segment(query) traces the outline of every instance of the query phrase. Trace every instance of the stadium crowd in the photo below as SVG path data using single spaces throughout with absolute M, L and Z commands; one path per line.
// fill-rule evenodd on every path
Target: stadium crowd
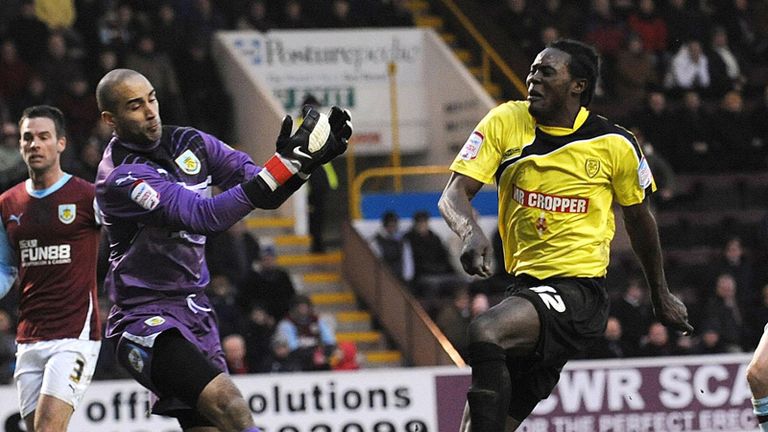
M 768 12 L 764 3 L 745 0 L 592 0 L 586 9 L 577 0 L 497 0 L 486 3 L 512 42 L 531 56 L 556 37 L 571 37 L 593 43 L 605 58 L 595 109 L 634 129 L 654 167 L 661 193 L 656 201 L 659 211 L 684 209 L 699 197 L 694 189 L 675 187 L 675 174 L 703 175 L 768 169 Z M 94 94 L 95 84 L 109 70 L 122 66 L 140 71 L 155 84 L 166 124 L 189 124 L 231 142 L 231 108 L 210 54 L 212 33 L 226 29 L 256 30 L 414 25 L 403 0 L 249 0 L 227 1 L 199 0 L 76 0 L 61 2 L 22 0 L 5 2 L 0 14 L 0 193 L 28 176 L 18 150 L 18 119 L 23 108 L 48 103 L 62 109 L 68 119 L 69 145 L 62 158 L 63 170 L 91 181 L 111 132 L 100 122 Z M 768 252 L 768 238 L 761 222 L 739 232 L 722 231 L 707 245 L 723 251 L 693 271 L 671 270 L 670 281 L 678 281 L 698 332 L 689 337 L 677 336 L 653 322 L 646 291 L 636 268 L 619 259 L 609 272 L 614 292 L 612 315 L 603 342 L 588 354 L 594 358 L 746 351 L 753 350 L 768 318 Z M 218 314 L 227 361 L 233 373 L 355 368 L 355 347 L 335 342 L 333 328 L 316 315 L 308 298 L 298 295 L 287 271 L 275 265 L 275 250 L 261 244 L 240 224 L 209 241 L 212 279 L 210 295 Z M 498 300 L 503 288 L 502 265 L 496 264 L 497 274 L 487 283 L 460 277 L 454 250 L 441 244 L 424 224 L 424 215 L 413 215 L 423 224 L 409 233 L 383 226 L 378 240 L 380 256 L 390 262 L 461 351 L 462 325 Z M 11 294 L 0 302 L 0 383 L 9 381 L 13 367 L 13 338 L 16 298 Z M 97 378 L 125 377 L 108 349 L 103 348 Z M 408 264 L 396 251 L 406 245 L 423 249 L 411 250 L 411 274 L 400 273 Z M 318 329 L 312 342 L 297 344 L 296 329 Z

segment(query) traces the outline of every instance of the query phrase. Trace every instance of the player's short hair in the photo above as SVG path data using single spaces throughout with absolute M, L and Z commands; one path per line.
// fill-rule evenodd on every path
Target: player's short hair
M 571 56 L 571 60 L 567 66 L 572 77 L 587 80 L 588 88 L 581 94 L 580 103 L 583 106 L 589 106 L 594 96 L 597 81 L 599 77 L 600 57 L 596 50 L 593 46 L 571 39 L 559 39 L 549 44 L 548 47 L 560 50 L 567 53 Z
M 96 88 L 96 94 L 97 104 L 100 111 L 116 112 L 117 110 L 118 101 L 114 91 L 114 88 L 125 80 L 136 75 L 142 75 L 138 72 L 130 69 L 114 69 L 106 74 L 99 82 Z
M 37 105 L 26 108 L 23 112 L 19 121 L 19 127 L 21 130 L 21 124 L 25 119 L 40 118 L 48 118 L 52 120 L 55 126 L 56 138 L 61 138 L 66 136 L 66 124 L 64 115 L 61 110 L 55 107 L 47 105 Z

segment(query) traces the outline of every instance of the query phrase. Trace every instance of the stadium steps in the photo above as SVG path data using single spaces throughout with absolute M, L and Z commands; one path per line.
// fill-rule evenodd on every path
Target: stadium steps
M 309 236 L 293 234 L 293 218 L 251 217 L 245 220 L 247 226 L 263 245 L 273 245 L 277 252 L 277 264 L 287 269 L 298 291 L 309 296 L 315 306 L 316 312 L 334 324 L 338 341 L 354 341 L 358 349 L 358 360 L 362 368 L 403 367 L 403 358 L 401 352 L 391 349 L 386 336 L 375 328 L 374 319 L 369 312 L 362 308 L 355 295 L 344 283 L 341 273 L 341 262 L 344 254 L 337 250 L 324 253 L 308 253 L 311 240 Z

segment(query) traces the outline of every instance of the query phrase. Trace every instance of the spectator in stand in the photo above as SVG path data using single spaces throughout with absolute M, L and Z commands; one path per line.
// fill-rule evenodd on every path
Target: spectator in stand
M 628 25 L 631 30 L 639 35 L 643 42 L 644 51 L 654 56 L 655 62 L 659 63 L 663 62 L 668 45 L 667 40 L 668 35 L 667 24 L 658 12 L 655 0 L 639 0 L 638 9 L 630 14 L 628 18 Z
M 249 368 L 246 356 L 246 345 L 245 340 L 242 335 L 235 333 L 224 337 L 222 341 L 222 347 L 229 372 L 232 375 L 246 374 L 249 373 Z
M 30 79 L 24 92 L 19 99 L 11 106 L 12 114 L 17 114 L 20 116 L 24 108 L 28 106 L 45 105 L 53 103 L 53 97 L 46 82 L 39 75 L 35 74 Z
M 140 31 L 141 27 L 135 16 L 134 10 L 130 3 L 126 2 L 121 2 L 117 8 L 107 10 L 98 23 L 98 31 L 100 44 L 104 47 L 108 47 L 117 51 L 119 55 L 125 54 L 134 43 L 134 39 Z
M 647 292 L 639 279 L 631 279 L 628 283 L 622 298 L 611 303 L 611 313 L 619 322 L 622 329 L 622 334 L 621 338 L 624 342 L 626 346 L 633 350 L 638 349 L 642 338 L 652 321 L 652 310 L 647 298 Z
M 764 148 L 768 146 L 768 123 L 764 120 L 768 118 L 768 84 L 763 89 L 761 97 L 752 111 L 750 117 L 750 123 L 753 131 L 755 144 Z
M 451 258 L 441 238 L 429 228 L 429 213 L 425 211 L 418 211 L 413 215 L 411 228 L 404 236 L 405 240 L 410 246 L 412 252 L 414 267 L 414 276 L 411 282 L 412 290 L 429 314 L 434 314 L 437 310 L 442 299 L 450 297 L 460 280 L 451 264 Z
M 641 342 L 637 355 L 640 357 L 653 357 L 670 356 L 674 354 L 674 345 L 670 342 L 669 333 L 665 326 L 658 322 L 653 322 L 648 328 L 646 333 Z
M 66 84 L 73 81 L 75 78 L 84 76 L 84 70 L 81 62 L 69 55 L 67 41 L 61 33 L 55 32 L 49 35 L 46 55 L 35 67 L 47 84 L 50 92 L 55 99 L 66 93 Z
M 584 32 L 583 39 L 597 48 L 606 63 L 606 67 L 611 70 L 617 55 L 623 44 L 628 31 L 626 25 L 614 13 L 610 0 L 592 0 L 589 14 L 586 19 L 585 34 Z
M 169 1 L 164 1 L 158 7 L 152 30 L 152 34 L 155 41 L 157 51 L 165 54 L 170 57 L 174 65 L 178 70 L 179 61 L 179 57 L 184 51 L 185 47 L 186 35 L 183 25 L 179 21 L 175 10 Z
M 220 274 L 218 275 L 211 275 L 211 279 L 206 291 L 212 307 L 216 314 L 219 327 L 219 333 L 222 338 L 234 333 L 239 333 L 241 322 L 240 308 L 236 300 L 236 294 L 232 284 L 226 276 Z
M 652 85 L 648 90 L 646 98 L 646 103 L 638 110 L 631 114 L 629 124 L 633 124 L 639 127 L 648 142 L 653 143 L 662 154 L 666 154 L 669 148 L 674 146 L 677 127 L 672 112 L 668 107 L 667 96 L 661 88 Z
M 641 147 L 651 169 L 654 174 L 654 178 L 657 188 L 657 193 L 651 196 L 651 204 L 658 208 L 663 208 L 672 202 L 675 196 L 676 180 L 675 172 L 671 165 L 663 155 L 657 151 L 654 145 L 646 139 L 641 129 L 634 127 L 630 129 L 634 134 L 638 143 Z
M 747 305 L 744 322 L 746 335 L 745 349 L 748 351 L 754 350 L 760 341 L 763 331 L 768 321 L 768 284 L 762 287 L 761 293 L 759 301 Z
M 717 159 L 718 152 L 716 144 L 713 140 L 713 119 L 710 113 L 705 110 L 698 92 L 694 90 L 684 92 L 682 104 L 673 116 L 676 127 L 673 148 L 669 153 L 669 160 L 676 171 L 687 173 L 704 173 L 713 171 L 720 163 Z
M 713 119 L 713 140 L 717 142 L 719 152 L 716 156 L 719 162 L 720 170 L 733 172 L 762 170 L 766 168 L 766 146 L 758 139 L 753 131 L 750 115 L 746 110 L 741 92 L 735 89 L 729 91 L 724 95 Z
M 18 138 L 19 134 L 18 127 L 15 123 L 9 122 L 5 122 L 0 127 L 0 193 L 23 180 L 27 177 L 27 168 L 20 152 Z
M 559 0 L 544 0 L 542 9 L 539 14 L 541 22 L 543 26 L 555 26 L 563 37 L 572 37 L 579 32 L 579 28 L 583 25 L 583 15 L 579 7 L 572 2 Z
M 246 317 L 242 333 L 245 339 L 246 353 L 246 359 L 248 363 L 250 372 L 260 372 L 260 368 L 272 350 L 272 338 L 275 332 L 275 322 L 273 317 L 267 312 L 263 306 L 255 303 L 250 309 Z
M 744 62 L 740 55 L 729 47 L 728 34 L 724 28 L 720 26 L 715 26 L 711 34 L 710 44 L 707 50 L 707 57 L 709 61 L 709 72 L 711 80 L 710 90 L 710 94 L 716 97 L 722 97 L 729 89 L 743 89 L 746 84 L 747 80 L 744 74 Z
M 460 288 L 454 292 L 452 300 L 449 304 L 444 305 L 437 314 L 435 322 L 448 340 L 465 360 L 467 360 L 467 349 L 469 345 L 468 327 L 473 317 L 471 309 L 471 300 L 469 290 L 465 288 Z
M 348 28 L 364 26 L 367 24 L 362 21 L 361 17 L 356 17 L 351 14 L 351 6 L 349 0 L 331 0 L 330 17 L 324 21 L 324 26 L 328 28 Z
M 378 16 L 374 17 L 375 24 L 382 27 L 412 27 L 414 24 L 412 15 L 410 11 L 407 7 L 406 0 L 381 0 L 382 4 Z
M 0 308 L 0 384 L 11 384 L 15 368 L 16 352 L 15 334 L 10 314 L 6 311 Z
M 706 40 L 708 34 L 709 24 L 707 16 L 701 11 L 698 0 L 669 0 L 666 7 L 663 11 L 663 17 L 666 23 L 668 31 L 668 52 L 677 52 L 685 41 L 692 39 L 699 40 Z
M 210 0 L 193 0 L 193 6 L 188 12 L 186 18 L 186 23 L 187 33 L 192 40 L 199 39 L 211 41 L 214 33 L 219 30 L 226 28 L 227 24 L 224 15 L 219 11 L 214 3 Z
M 713 264 L 714 270 L 712 277 L 713 281 L 716 276 L 726 273 L 732 275 L 736 283 L 737 291 L 737 303 L 742 306 L 742 312 L 746 312 L 745 306 L 752 305 L 760 301 L 761 294 L 754 285 L 754 273 L 752 261 L 745 249 L 741 238 L 736 235 L 727 239 L 724 244 L 717 262 Z
M 644 50 L 643 41 L 637 33 L 630 33 L 627 37 L 624 47 L 619 52 L 617 56 L 614 81 L 614 92 L 616 99 L 621 102 L 616 105 L 630 109 L 636 106 L 640 106 L 645 102 L 647 89 L 651 86 L 659 83 L 655 60 L 653 56 Z
M 292 299 L 290 308 L 286 317 L 279 322 L 276 333 L 287 341 L 291 353 L 299 359 L 302 365 L 302 370 L 330 370 L 329 358 L 336 348 L 336 339 L 334 331 L 325 320 L 319 318 L 315 312 L 310 298 L 304 295 L 297 295 Z
M 125 59 L 126 67 L 137 71 L 144 75 L 153 85 L 160 103 L 163 107 L 164 116 L 169 124 L 179 124 L 185 122 L 186 113 L 176 72 L 170 59 L 165 53 L 157 52 L 154 38 L 150 34 L 144 33 L 136 38 L 135 50 L 129 53 Z
M 343 371 L 356 370 L 361 369 L 357 359 L 358 353 L 357 345 L 352 341 L 339 341 L 336 350 L 334 351 L 330 361 L 331 369 L 335 371 Z
M 727 346 L 723 343 L 719 332 L 715 329 L 705 327 L 700 337 L 694 343 L 689 352 L 691 354 L 697 355 L 718 354 L 728 352 Z
M 49 33 L 48 27 L 41 21 L 37 17 L 33 0 L 24 0 L 21 5 L 20 14 L 10 22 L 8 34 L 16 44 L 20 56 L 28 65 L 35 66 L 41 61 L 46 49 Z
M 621 358 L 632 357 L 638 348 L 628 345 L 626 341 L 622 339 L 622 328 L 621 323 L 616 317 L 610 316 L 608 319 L 605 331 L 604 336 L 595 343 L 585 354 L 585 358 L 594 359 Z
M 78 76 L 66 84 L 66 90 L 58 99 L 57 106 L 65 113 L 70 137 L 70 141 L 73 145 L 72 150 L 75 155 L 79 154 L 83 146 L 83 144 L 88 138 L 97 123 L 100 113 L 98 108 L 93 90 L 84 76 Z
M 260 254 L 260 260 L 257 265 L 253 266 L 241 283 L 239 291 L 240 295 L 240 305 L 248 305 L 259 304 L 263 305 L 268 313 L 277 320 L 285 318 L 291 306 L 291 302 L 295 298 L 296 290 L 289 274 L 285 269 L 277 265 L 276 249 L 271 245 L 263 248 Z
M 0 46 L 0 97 L 6 100 L 14 100 L 20 97 L 23 93 L 33 73 L 32 68 L 24 61 L 19 57 L 16 45 L 11 39 L 5 39 Z
M 413 256 L 410 244 L 404 240 L 403 235 L 399 229 L 399 217 L 392 211 L 386 211 L 382 216 L 381 223 L 381 227 L 371 240 L 370 244 L 373 252 L 378 257 L 386 264 L 396 277 L 405 282 L 409 282 L 413 279 L 414 273 L 414 267 Z
M 271 344 L 271 350 L 262 361 L 257 370 L 260 373 L 274 373 L 297 372 L 305 370 L 299 357 L 291 349 L 288 340 L 280 334 L 275 334 Z
M 751 2 L 755 4 L 750 4 L 749 0 L 733 0 L 727 1 L 717 2 L 716 15 L 719 21 L 724 23 L 729 39 L 736 45 L 745 48 L 750 60 L 756 60 L 761 58 L 768 50 L 768 42 L 766 39 L 765 21 L 760 21 L 761 16 L 758 12 L 758 6 L 754 5 L 761 2 Z
M 670 63 L 665 80 L 665 87 L 675 93 L 681 93 L 687 90 L 695 90 L 708 93 L 710 88 L 711 80 L 709 69 L 709 61 L 707 56 L 704 51 L 700 41 L 694 39 L 686 42 L 681 47 L 674 55 Z
M 715 284 L 715 289 L 714 296 L 710 297 L 706 303 L 704 327 L 716 330 L 720 333 L 722 341 L 728 352 L 741 352 L 744 339 L 742 314 L 742 307 L 738 303 L 736 295 L 737 289 L 736 281 L 731 274 L 723 273 L 717 277 Z
M 239 17 L 236 24 L 236 28 L 240 30 L 255 30 L 263 33 L 277 26 L 272 22 L 267 13 L 267 8 L 264 0 L 250 0 L 246 8 L 245 13 Z
M 238 287 L 238 291 L 242 292 L 242 284 L 251 278 L 252 268 L 261 258 L 261 249 L 258 239 L 249 232 L 244 221 L 239 221 L 226 231 L 209 237 L 206 243 L 206 258 L 210 275 L 225 275 L 231 283 Z
M 95 65 L 89 72 L 89 82 L 91 87 L 95 88 L 101 78 L 107 73 L 122 66 L 119 59 L 116 51 L 110 48 L 101 48 L 96 54 Z
M 510 39 L 526 54 L 530 55 L 534 46 L 539 39 L 539 32 L 541 27 L 538 15 L 535 10 L 536 8 L 529 5 L 527 0 L 506 0 L 499 11 L 495 14 L 496 20 L 500 27 L 505 30 Z
M 310 18 L 306 17 L 303 8 L 303 4 L 298 0 L 287 0 L 284 4 L 282 12 L 282 19 L 279 23 L 279 27 L 283 29 L 302 29 L 315 27 L 314 22 L 312 22 Z
M 90 182 L 95 182 L 98 165 L 101 160 L 103 147 L 100 143 L 90 139 L 88 139 L 81 145 L 79 154 L 71 167 L 70 172 L 74 175 Z

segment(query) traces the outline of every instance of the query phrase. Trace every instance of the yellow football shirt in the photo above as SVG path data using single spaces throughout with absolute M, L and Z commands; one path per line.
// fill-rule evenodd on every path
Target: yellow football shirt
M 528 111 L 528 101 L 510 101 L 491 110 L 479 123 L 451 165 L 451 170 L 485 183 L 496 182 L 499 202 L 498 216 L 500 234 L 504 245 L 505 267 L 510 274 L 526 274 L 541 279 L 552 277 L 597 277 L 605 275 L 609 260 L 609 247 L 615 231 L 612 203 L 614 198 L 622 207 L 642 203 L 647 187 L 655 188 L 651 172 L 634 137 L 630 132 L 583 108 L 579 113 L 572 128 L 547 127 L 538 125 Z

